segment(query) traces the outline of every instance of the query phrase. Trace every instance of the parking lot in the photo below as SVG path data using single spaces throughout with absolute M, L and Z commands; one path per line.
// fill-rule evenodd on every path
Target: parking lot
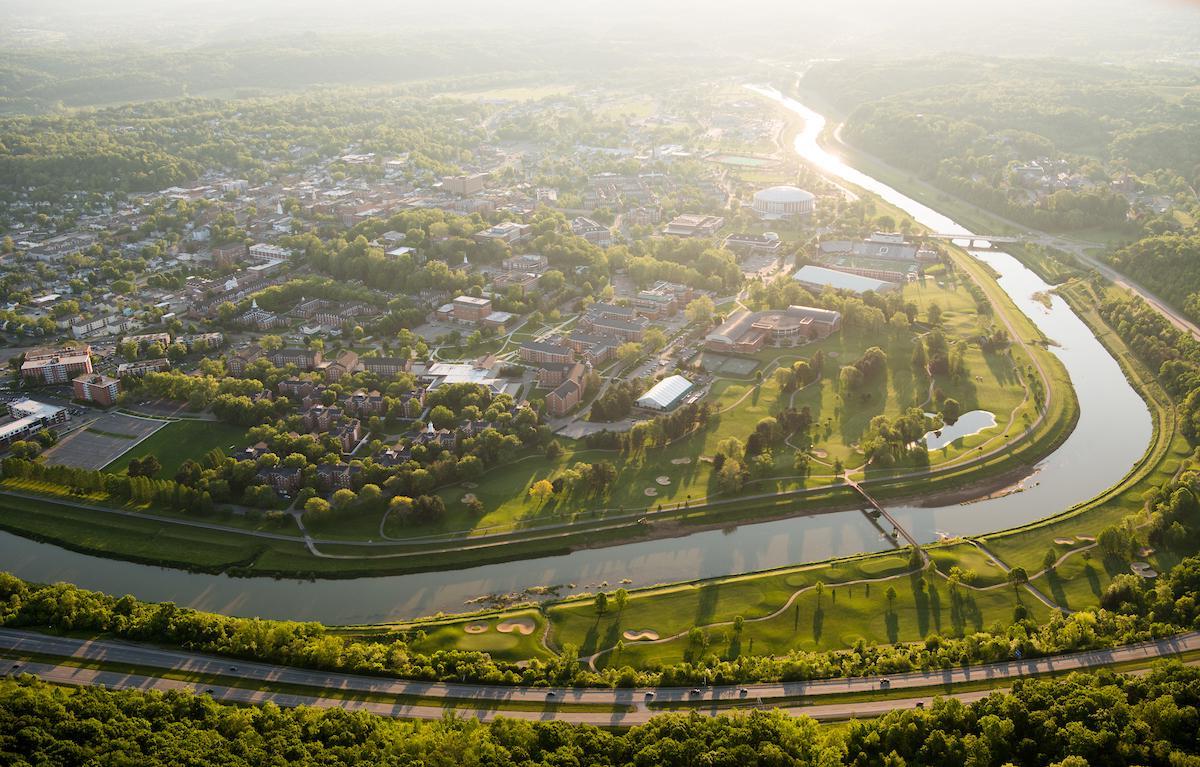
M 142 440 L 164 426 L 166 421 L 139 418 L 118 413 L 110 413 L 101 415 L 85 427 L 79 428 L 67 435 L 55 446 L 43 454 L 48 465 L 68 465 L 92 469 L 100 469 L 115 460 Z

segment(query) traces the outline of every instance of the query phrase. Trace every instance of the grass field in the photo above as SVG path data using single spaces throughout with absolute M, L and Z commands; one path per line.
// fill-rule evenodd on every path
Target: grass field
M 244 447 L 246 429 L 215 421 L 182 420 L 172 421 L 104 468 L 107 472 L 121 473 L 126 470 L 131 460 L 154 455 L 163 466 L 159 476 L 172 477 L 187 458 L 198 460 L 214 448 L 219 448 L 230 454 L 233 448 Z

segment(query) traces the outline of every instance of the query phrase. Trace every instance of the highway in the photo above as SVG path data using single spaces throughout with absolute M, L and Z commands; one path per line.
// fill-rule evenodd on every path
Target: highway
M 770 699 L 879 692 L 881 676 L 747 685 L 743 688 L 730 685 L 703 687 L 695 695 L 690 688 L 622 689 L 598 688 L 539 688 L 415 681 L 303 669 L 108 640 L 87 640 L 0 628 L 0 651 L 8 655 L 50 656 L 94 666 L 90 668 L 56 663 L 49 659 L 0 665 L 3 674 L 30 673 L 52 683 L 72 685 L 103 685 L 111 689 L 210 690 L 213 698 L 224 702 L 259 704 L 270 701 L 282 706 L 340 707 L 400 718 L 439 719 L 448 711 L 486 721 L 498 716 L 609 726 L 634 726 L 664 712 L 649 707 L 647 703 L 691 703 L 703 715 L 726 713 L 731 702 L 775 708 Z M 1200 649 L 1200 632 L 1192 632 L 1157 641 L 1045 658 L 886 676 L 890 691 L 913 689 L 913 696 L 777 707 L 791 714 L 829 720 L 869 716 L 928 704 L 935 695 L 928 688 L 951 684 L 986 681 L 1001 685 L 1024 676 L 1094 668 L 1115 664 L 1151 660 Z M 198 684 L 155 676 L 155 670 L 241 679 L 240 685 Z M 977 690 L 947 695 L 967 702 L 986 696 L 991 690 Z M 562 710 L 563 703 L 613 707 L 613 711 Z M 381 696 L 434 699 L 444 703 L 378 701 Z M 541 705 L 540 711 L 496 708 L 511 702 Z M 312 693 L 271 690 L 271 685 L 314 688 Z M 102 669 L 104 664 L 138 667 L 137 673 Z M 373 700 L 354 700 L 354 696 L 372 695 Z

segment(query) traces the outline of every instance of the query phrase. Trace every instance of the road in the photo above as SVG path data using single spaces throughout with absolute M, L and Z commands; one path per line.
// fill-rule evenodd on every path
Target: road
M 688 688 L 628 689 L 588 688 L 538 688 L 426 682 L 317 671 L 112 641 L 50 636 L 22 630 L 0 629 L 0 650 L 10 654 L 33 653 L 80 661 L 139 666 L 140 674 L 42 662 L 22 662 L 15 670 L 9 662 L 2 666 L 4 673 L 29 673 L 51 682 L 72 685 L 103 685 L 112 689 L 167 690 L 195 689 L 198 685 L 156 676 L 154 670 L 241 678 L 241 682 L 316 687 L 329 693 L 288 693 L 242 686 L 199 685 L 223 702 L 260 704 L 269 701 L 285 706 L 340 707 L 402 718 L 441 718 L 451 708 L 458 714 L 487 721 L 497 716 L 609 726 L 633 726 L 663 712 L 647 707 L 650 692 L 655 703 L 690 702 L 705 716 L 728 712 L 716 702 L 759 701 L 768 707 L 772 698 L 877 693 L 881 677 L 871 677 L 747 685 L 743 695 L 737 686 L 703 687 L 697 695 Z M 890 690 L 917 689 L 912 697 L 779 707 L 787 713 L 831 720 L 871 716 L 928 703 L 934 697 L 927 688 L 941 685 L 985 681 L 1001 684 L 1024 676 L 1093 668 L 1112 664 L 1145 661 L 1200 649 L 1200 632 L 1191 632 L 1166 639 L 1107 650 L 1086 651 L 1046 658 L 887 676 Z M 442 705 L 346 699 L 352 695 L 417 696 L 442 700 Z M 562 704 L 595 704 L 620 707 L 614 711 L 558 710 Z M 496 710 L 495 705 L 516 701 L 543 705 L 543 710 Z M 988 690 L 949 694 L 964 701 L 976 700 L 992 692 Z

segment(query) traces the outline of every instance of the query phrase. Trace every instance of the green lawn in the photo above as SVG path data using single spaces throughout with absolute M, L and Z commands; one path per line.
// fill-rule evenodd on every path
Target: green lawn
M 213 421 L 182 420 L 169 423 L 104 468 L 106 472 L 123 473 L 133 459 L 154 455 L 163 466 L 159 476 L 166 477 L 173 476 L 185 460 L 190 458 L 198 460 L 214 448 L 219 448 L 228 453 L 232 452 L 231 448 L 245 448 L 246 428 Z

